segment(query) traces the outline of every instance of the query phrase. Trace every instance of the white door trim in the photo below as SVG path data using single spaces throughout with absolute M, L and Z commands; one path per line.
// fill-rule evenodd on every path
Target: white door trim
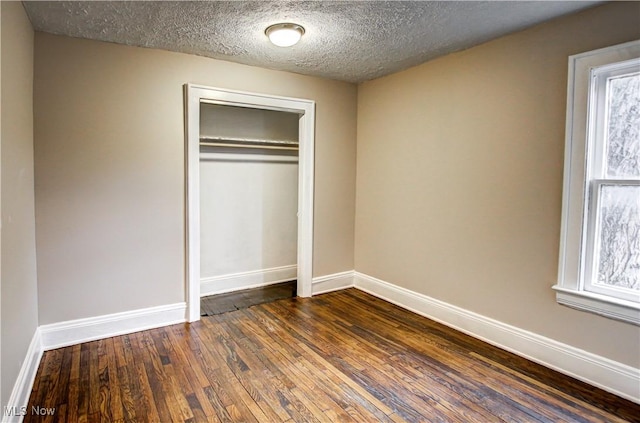
M 290 98 L 216 88 L 190 84 L 184 84 L 185 103 L 186 209 L 186 275 L 187 321 L 192 322 L 200 319 L 200 185 L 199 156 L 200 102 L 298 113 L 300 117 L 299 124 L 299 165 L 298 188 L 298 232 L 297 275 L 297 295 L 304 297 L 312 296 L 313 230 L 314 155 L 315 115 L 315 102 L 310 100 Z

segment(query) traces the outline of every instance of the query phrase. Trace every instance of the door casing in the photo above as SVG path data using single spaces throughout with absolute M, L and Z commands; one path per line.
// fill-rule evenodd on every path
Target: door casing
M 192 84 L 184 84 L 185 112 L 185 131 L 186 215 L 186 277 L 187 321 L 192 322 L 200 320 L 200 174 L 199 170 L 200 154 L 199 142 L 200 134 L 200 104 L 205 103 L 297 113 L 300 117 L 299 122 L 298 207 L 297 270 L 297 295 L 309 298 L 312 294 L 313 237 L 314 150 L 315 136 L 315 102 L 311 100 L 292 98 L 209 87 Z

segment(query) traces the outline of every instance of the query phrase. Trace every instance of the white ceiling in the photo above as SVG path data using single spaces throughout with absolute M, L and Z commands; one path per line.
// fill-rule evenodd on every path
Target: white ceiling
M 587 1 L 266 1 L 175 1 L 116 1 L 98 2 L 86 1 L 34 2 L 23 2 L 35 30 L 74 37 L 195 54 L 233 62 L 352 82 L 360 82 L 386 75 L 452 52 L 464 49 L 559 16 L 585 9 L 601 2 Z M 271 46 L 263 30 L 271 24 L 284 21 L 298 23 L 305 27 L 306 32 L 299 44 L 289 49 Z

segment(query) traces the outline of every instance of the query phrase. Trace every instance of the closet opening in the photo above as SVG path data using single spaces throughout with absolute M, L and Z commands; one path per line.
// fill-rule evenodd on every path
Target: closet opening
M 243 299 L 236 308 L 248 303 L 250 296 L 263 300 L 290 291 L 289 295 L 310 296 L 312 291 L 313 227 L 313 156 L 315 104 L 311 101 L 224 90 L 187 84 L 185 88 L 187 207 L 187 321 L 199 320 L 200 316 L 216 312 L 208 307 L 216 295 L 220 299 Z
M 201 315 L 214 314 L 221 310 L 232 310 L 278 298 L 287 292 L 289 297 L 296 295 L 294 290 L 281 289 L 282 284 L 295 282 L 297 277 L 297 238 L 299 117 L 297 113 L 205 103 L 200 103 L 200 223 Z

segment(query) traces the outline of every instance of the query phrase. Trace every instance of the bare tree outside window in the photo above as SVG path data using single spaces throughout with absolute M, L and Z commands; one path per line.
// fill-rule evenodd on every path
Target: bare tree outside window
M 608 86 L 608 115 L 607 148 L 607 176 L 613 178 L 640 177 L 640 74 L 635 74 L 610 79 Z
M 640 290 L 640 186 L 626 186 L 602 185 L 600 194 L 599 245 L 597 283 L 628 289 Z
M 597 270 L 595 283 L 615 287 L 640 291 L 640 185 L 611 184 L 602 184 L 600 188 L 598 204 L 599 219 L 598 224 L 599 229 L 596 260 Z M 606 178 L 622 180 L 637 180 L 640 176 L 640 73 L 635 73 L 609 79 L 607 90 L 607 134 L 605 139 L 606 157 Z

